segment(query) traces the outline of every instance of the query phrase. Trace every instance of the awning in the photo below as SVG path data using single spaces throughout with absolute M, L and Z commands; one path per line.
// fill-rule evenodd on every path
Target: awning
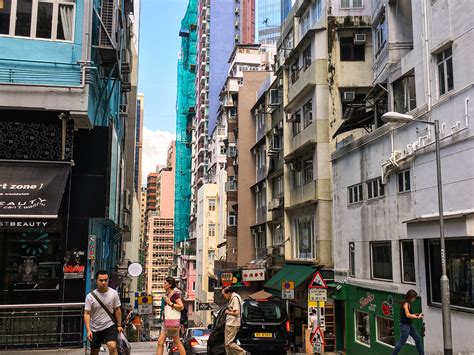
M 360 128 L 370 128 L 374 122 L 374 113 L 373 109 L 367 110 L 366 106 L 354 108 L 352 107 L 348 108 L 344 114 L 344 120 L 340 126 L 334 134 L 332 138 L 335 138 L 337 135 Z
M 0 218 L 56 218 L 57 216 L 64 190 L 71 167 L 71 163 L 59 162 L 15 161 L 2 160 L 0 163 Z
M 273 295 L 273 294 L 267 292 L 263 290 L 261 290 L 257 292 L 250 295 L 249 297 L 256 300 L 266 300 L 274 296 Z
M 272 289 L 274 290 L 281 291 L 282 282 L 287 281 L 293 281 L 296 288 L 317 271 L 313 266 L 309 265 L 299 264 L 286 264 L 278 273 L 265 283 L 264 288 Z

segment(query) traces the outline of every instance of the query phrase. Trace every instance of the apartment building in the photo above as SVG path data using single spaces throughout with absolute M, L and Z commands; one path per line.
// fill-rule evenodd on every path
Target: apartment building
M 447 1 L 407 1 L 365 1 L 364 6 L 369 10 L 372 36 L 372 50 L 364 55 L 373 62 L 373 84 L 366 88 L 339 87 L 342 102 L 334 103 L 343 122 L 331 127 L 331 135 L 335 136 L 332 153 L 334 204 L 334 255 L 335 277 L 340 288 L 335 294 L 337 307 L 343 310 L 335 323 L 345 323 L 345 336 L 339 326 L 336 336 L 344 339 L 347 353 L 390 354 L 399 336 L 398 302 L 409 289 L 417 290 L 419 297 L 412 309 L 425 314 L 424 321 L 414 321 L 414 325 L 423 336 L 426 354 L 439 354 L 443 348 L 441 317 L 439 220 L 433 126 L 420 123 L 385 123 L 380 117 L 389 110 L 407 114 L 417 119 L 440 122 L 442 182 L 446 241 L 446 261 L 450 286 L 454 353 L 470 353 L 474 347 L 470 329 L 474 323 L 472 312 L 472 268 L 474 236 L 472 232 L 474 177 L 472 130 L 472 104 L 474 75 L 469 58 L 473 48 L 473 23 L 468 14 L 473 12 L 473 3 L 461 2 L 455 5 Z M 412 343 L 406 347 L 407 354 L 417 354 Z

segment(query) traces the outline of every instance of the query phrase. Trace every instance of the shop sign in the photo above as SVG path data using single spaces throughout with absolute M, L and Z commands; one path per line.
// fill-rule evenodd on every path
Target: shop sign
M 66 183 L 71 168 L 70 164 L 32 163 L 10 162 L 1 161 L 0 164 L 0 216 L 5 217 L 32 216 L 56 216 L 59 208 Z
M 308 288 L 311 289 L 315 289 L 320 288 L 327 289 L 327 285 L 320 272 L 318 270 L 314 276 L 309 284 Z
M 224 287 L 233 286 L 242 286 L 242 273 L 239 271 L 235 271 L 233 272 L 223 272 L 221 275 L 220 280 L 221 278 L 221 283 Z
M 44 220 L 34 220 L 18 219 L 12 220 L 8 219 L 10 220 L 0 220 L 0 228 L 46 228 L 51 226 L 52 221 Z
M 257 281 L 264 281 L 265 279 L 265 273 L 266 273 L 265 269 L 261 268 L 262 269 L 254 269 L 242 270 L 242 281 L 246 282 Z
M 364 308 L 374 301 L 375 297 L 373 293 L 367 293 L 367 295 L 366 297 L 362 297 L 359 299 L 359 303 L 360 309 L 362 309 Z
M 327 301 L 327 289 L 309 289 L 308 292 L 308 301 L 311 302 Z
M 63 271 L 64 279 L 83 279 L 84 277 L 85 265 L 86 267 L 85 252 L 83 251 L 67 251 L 66 254 L 65 259 L 64 257 L 65 262 L 63 266 Z
M 283 281 L 282 284 L 282 299 L 286 299 L 291 300 L 295 298 L 294 283 L 294 281 Z
M 381 305 L 382 313 L 384 316 L 393 318 L 393 298 L 390 294 L 385 302 L 384 300 Z

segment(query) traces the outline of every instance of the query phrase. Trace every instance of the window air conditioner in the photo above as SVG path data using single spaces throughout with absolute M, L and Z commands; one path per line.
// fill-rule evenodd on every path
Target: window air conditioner
M 357 32 L 354 36 L 354 44 L 364 44 L 366 41 L 366 34 L 358 33 Z
M 289 163 L 289 169 L 292 171 L 298 170 L 299 168 L 299 162 L 291 162 L 293 163 Z
M 343 93 L 343 100 L 346 101 L 354 101 L 355 99 L 355 92 L 353 91 L 348 91 Z

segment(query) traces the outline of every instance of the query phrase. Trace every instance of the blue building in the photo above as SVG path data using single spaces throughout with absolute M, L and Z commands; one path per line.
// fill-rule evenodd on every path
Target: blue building
M 295 0 L 281 0 L 281 23 L 283 23 L 291 10 L 291 9 L 295 2 Z
M 0 180 L 2 184 L 0 198 L 0 314 L 0 349 L 34 346 L 82 345 L 82 328 L 80 309 L 68 308 L 68 318 L 63 310 L 72 303 L 82 302 L 94 281 L 94 270 L 109 269 L 114 284 L 121 284 L 116 271 L 122 253 L 121 246 L 123 238 L 129 238 L 130 224 L 129 192 L 124 189 L 126 170 L 134 168 L 134 155 L 124 155 L 127 139 L 134 139 L 134 129 L 128 134 L 125 129 L 128 117 L 128 104 L 134 95 L 130 81 L 132 63 L 131 42 L 133 0 L 57 0 L 49 2 L 9 0 L 0 2 Z M 4 317 L 4 308 L 15 309 L 16 304 L 56 304 L 51 308 L 32 306 L 32 319 L 39 324 L 27 332 L 33 336 L 25 336 L 26 318 Z M 53 315 L 44 324 L 43 311 Z M 67 337 L 61 336 L 57 329 L 68 329 Z
M 282 0 L 257 0 L 257 24 L 256 24 L 258 36 L 258 42 L 262 44 L 268 44 L 277 42 L 280 36 L 280 29 L 282 13 Z

